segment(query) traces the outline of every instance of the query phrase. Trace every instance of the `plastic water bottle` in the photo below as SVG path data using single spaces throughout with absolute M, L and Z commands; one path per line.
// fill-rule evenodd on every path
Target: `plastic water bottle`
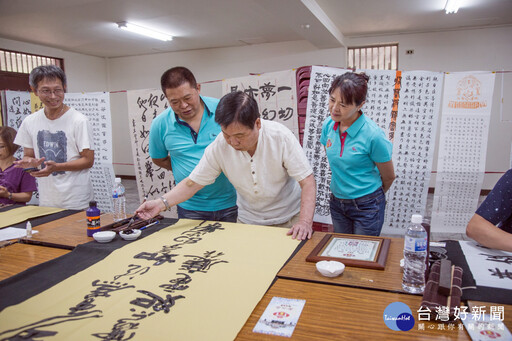
M 121 182 L 121 178 L 115 178 L 115 184 L 113 188 L 113 192 L 112 196 L 113 198 L 113 202 L 114 216 L 113 214 L 114 221 L 118 221 L 126 219 L 126 206 L 125 189 Z
M 410 293 L 423 293 L 425 286 L 425 274 L 427 251 L 427 233 L 422 225 L 422 216 L 418 214 L 414 214 L 411 219 L 411 223 L 406 232 L 404 240 L 404 265 L 402 285 L 403 290 Z
M 32 226 L 30 222 L 31 221 L 27 221 L 26 226 L 26 236 L 27 238 L 31 238 L 32 236 Z

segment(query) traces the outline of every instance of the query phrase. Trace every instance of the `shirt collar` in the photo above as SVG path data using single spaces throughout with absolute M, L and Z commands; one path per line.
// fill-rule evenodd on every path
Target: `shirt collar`
M 366 121 L 364 113 L 346 130 L 346 131 L 348 135 L 352 137 L 355 136 L 365 123 Z M 339 126 L 339 122 L 335 122 L 334 127 L 333 125 L 333 130 L 338 130 Z

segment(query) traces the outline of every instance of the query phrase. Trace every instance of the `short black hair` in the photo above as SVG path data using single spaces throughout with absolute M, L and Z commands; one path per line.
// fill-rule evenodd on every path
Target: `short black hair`
M 197 83 L 195 77 L 191 71 L 185 67 L 180 66 L 174 67 L 167 70 L 161 77 L 161 89 L 165 95 L 166 89 L 173 89 L 178 87 L 185 83 L 189 83 L 192 88 L 197 88 Z
M 366 100 L 369 76 L 364 73 L 359 73 L 347 72 L 343 74 L 336 77 L 333 81 L 329 90 L 330 96 L 336 89 L 340 89 L 341 97 L 346 104 L 354 104 L 358 106 Z
M 65 89 L 67 84 L 66 80 L 66 76 L 63 70 L 59 67 L 55 65 L 44 65 L 36 67 L 32 70 L 29 76 L 29 85 L 33 88 L 37 90 L 37 87 L 40 81 L 44 79 L 51 79 L 49 80 L 59 79 Z
M 257 103 L 254 98 L 241 91 L 235 91 L 237 92 L 232 92 L 222 97 L 217 107 L 215 114 L 215 122 L 224 127 L 226 127 L 235 122 L 237 122 L 253 130 L 256 121 L 260 116 Z

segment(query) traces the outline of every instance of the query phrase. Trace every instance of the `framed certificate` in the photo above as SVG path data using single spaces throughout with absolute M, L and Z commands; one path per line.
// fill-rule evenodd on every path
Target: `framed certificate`
M 327 234 L 318 244 L 307 257 L 305 261 L 316 262 L 324 260 L 332 260 L 341 262 L 348 266 L 361 267 L 384 270 L 391 241 L 387 238 L 370 236 L 339 234 Z

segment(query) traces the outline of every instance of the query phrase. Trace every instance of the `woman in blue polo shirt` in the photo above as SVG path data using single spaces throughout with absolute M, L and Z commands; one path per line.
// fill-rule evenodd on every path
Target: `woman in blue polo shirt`
M 344 233 L 379 236 L 382 228 L 386 203 L 384 194 L 390 187 L 395 178 L 394 167 L 391 159 L 392 153 L 392 145 L 383 132 L 372 120 L 362 113 L 361 108 L 365 102 L 367 91 L 367 83 L 369 78 L 365 73 L 360 74 L 349 72 L 335 78 L 329 90 L 329 109 L 330 115 L 323 124 L 320 142 L 324 145 L 332 173 L 330 209 L 335 233 Z

